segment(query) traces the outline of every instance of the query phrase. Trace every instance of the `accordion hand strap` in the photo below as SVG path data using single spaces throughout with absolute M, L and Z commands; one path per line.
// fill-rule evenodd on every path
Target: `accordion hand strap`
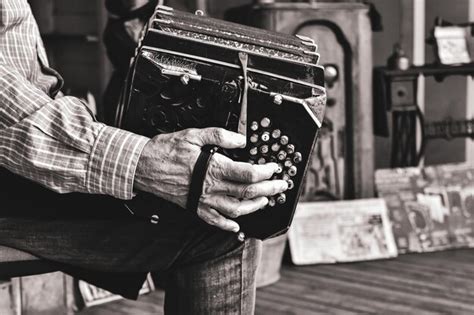
M 201 148 L 201 152 L 195 164 L 191 179 L 190 187 L 188 195 L 186 209 L 196 212 L 198 208 L 200 198 L 202 194 L 203 186 L 206 173 L 211 159 L 213 155 L 217 150 L 217 147 L 208 145 Z
M 202 194 L 203 186 L 206 173 L 213 154 L 217 151 L 218 147 L 208 145 L 201 148 L 201 152 L 196 162 L 191 179 L 186 208 L 189 210 L 197 212 L 200 198 Z M 247 72 L 248 58 L 248 54 L 241 52 L 238 54 L 243 76 L 243 87 L 240 98 L 241 111 L 240 114 L 238 128 L 238 132 L 245 136 L 247 127 L 247 101 L 248 87 L 249 85 Z

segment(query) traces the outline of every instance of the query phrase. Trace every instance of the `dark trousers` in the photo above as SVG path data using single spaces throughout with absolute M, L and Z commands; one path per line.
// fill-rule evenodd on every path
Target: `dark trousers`
M 58 269 L 111 291 L 134 299 L 148 272 L 152 271 L 166 277 L 166 289 L 165 311 L 170 314 L 252 314 L 255 295 L 255 273 L 261 244 L 255 240 L 238 241 L 235 234 L 222 231 L 206 225 L 193 214 L 174 206 L 157 209 L 160 219 L 156 225 L 131 215 L 120 200 L 104 196 L 81 194 L 57 194 L 5 171 L 1 171 L 4 184 L 0 224 L 0 244 L 23 250 L 57 264 Z

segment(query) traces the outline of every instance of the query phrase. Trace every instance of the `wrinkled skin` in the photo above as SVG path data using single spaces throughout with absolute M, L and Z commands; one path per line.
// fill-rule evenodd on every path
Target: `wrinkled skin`
M 190 129 L 168 134 L 163 134 L 156 136 L 147 143 L 138 162 L 135 179 L 135 188 L 142 191 L 146 191 L 185 208 L 187 201 L 192 172 L 203 145 L 215 145 L 228 149 L 233 149 L 245 147 L 245 136 L 219 128 L 206 128 L 204 129 Z M 242 162 L 236 162 L 223 155 L 217 153 L 212 156 L 204 181 L 203 191 L 197 211 L 198 216 L 207 223 L 228 231 L 239 232 L 240 226 L 232 219 L 258 210 L 266 206 L 268 202 L 267 196 L 274 195 L 287 190 L 288 186 L 285 180 L 268 180 L 277 171 L 277 164 L 253 165 Z

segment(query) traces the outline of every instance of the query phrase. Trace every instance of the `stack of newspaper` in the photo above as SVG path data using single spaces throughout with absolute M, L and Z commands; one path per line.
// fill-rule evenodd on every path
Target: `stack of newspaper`
M 410 168 L 378 170 L 376 174 L 376 184 L 378 195 L 386 200 L 399 253 L 433 251 L 451 248 L 474 247 L 474 164 L 445 164 L 445 165 L 433 166 L 422 168 Z

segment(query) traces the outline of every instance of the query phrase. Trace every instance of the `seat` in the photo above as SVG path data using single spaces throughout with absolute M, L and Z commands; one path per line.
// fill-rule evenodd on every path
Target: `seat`
M 6 279 L 16 277 L 33 275 L 57 271 L 57 267 L 50 263 L 28 253 L 8 247 L 0 246 L 0 279 Z

